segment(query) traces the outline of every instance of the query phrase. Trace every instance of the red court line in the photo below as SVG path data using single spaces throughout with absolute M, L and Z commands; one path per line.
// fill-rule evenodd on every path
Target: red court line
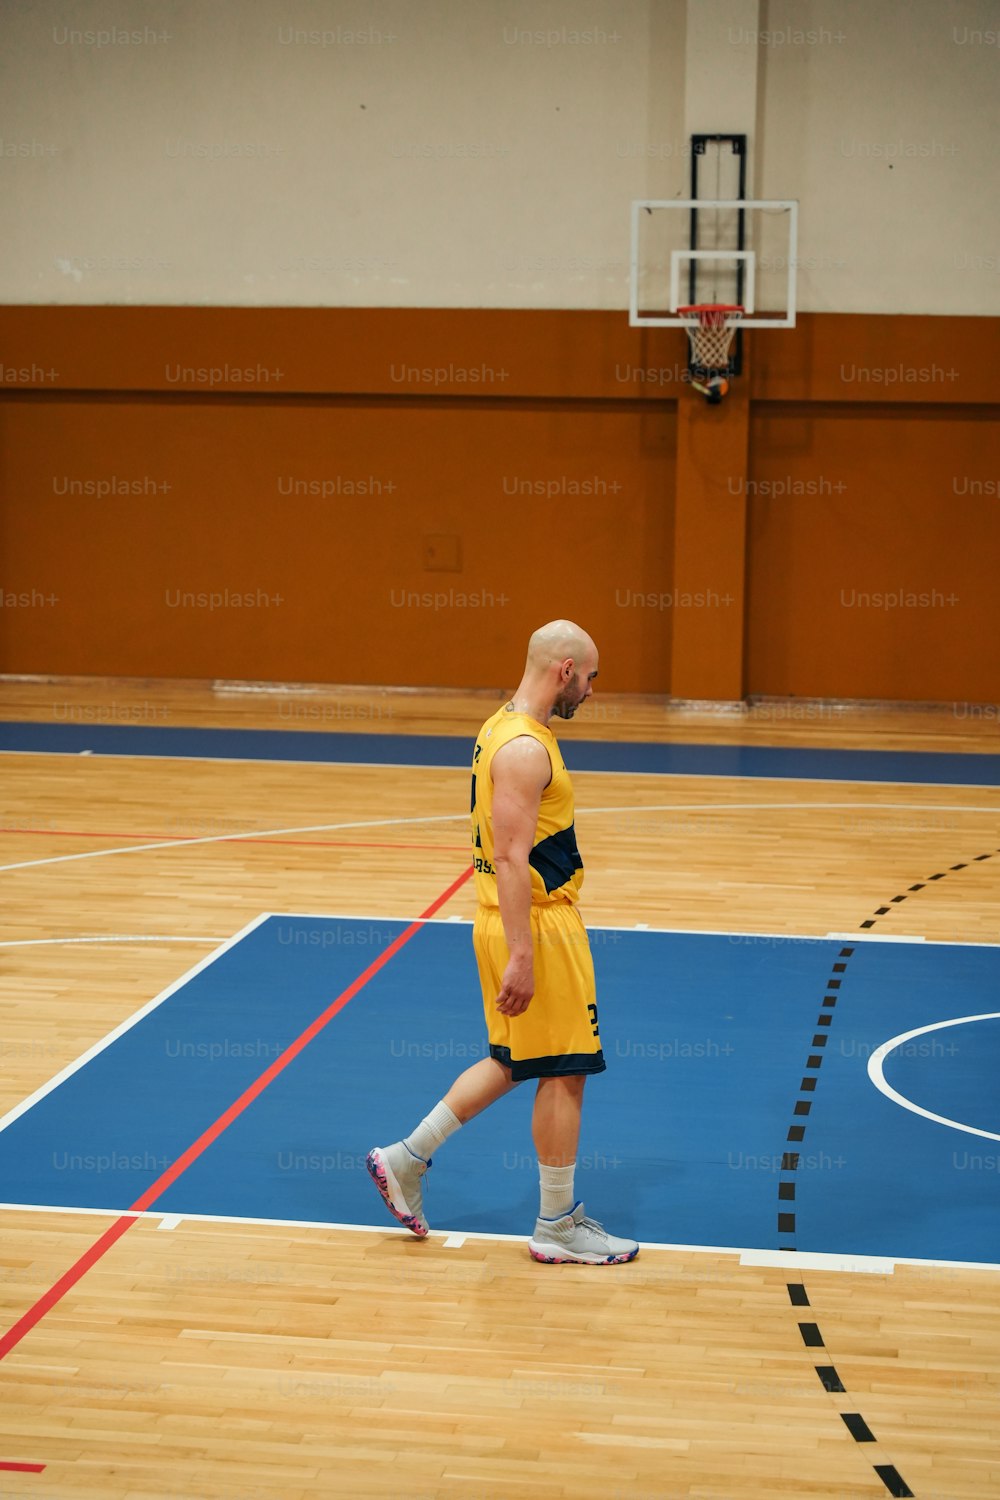
M 0 1470 L 9 1471 L 39 1473 L 45 1469 L 46 1465 L 42 1464 L 25 1463 L 6 1461 L 0 1461 Z
M 37 1324 L 138 1219 L 131 1215 L 148 1209 L 300 1053 L 328 1023 L 466 882 L 474 874 L 471 864 L 421 915 L 407 926 L 369 965 L 202 1134 L 130 1206 L 130 1211 L 115 1221 L 64 1274 L 0 1339 L 0 1359 L 5 1358 Z

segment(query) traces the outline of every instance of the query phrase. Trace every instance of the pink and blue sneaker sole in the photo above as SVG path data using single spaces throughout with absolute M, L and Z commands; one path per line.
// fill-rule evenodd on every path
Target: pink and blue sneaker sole
M 393 1201 L 393 1195 L 398 1194 L 402 1202 L 402 1198 L 397 1180 L 385 1160 L 380 1148 L 373 1148 L 368 1154 L 366 1161 L 367 1170 L 378 1190 L 389 1212 L 407 1229 L 418 1238 L 427 1237 L 428 1229 L 420 1221 L 411 1214 L 396 1207 Z

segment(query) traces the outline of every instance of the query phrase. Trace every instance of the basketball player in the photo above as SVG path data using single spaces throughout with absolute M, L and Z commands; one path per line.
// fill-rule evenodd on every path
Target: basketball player
M 598 1031 L 594 973 L 587 935 L 576 905 L 584 871 L 575 838 L 572 788 L 556 739 L 547 725 L 553 715 L 568 720 L 592 694 L 599 658 L 594 641 L 574 623 L 557 619 L 532 634 L 523 678 L 512 699 L 484 723 L 473 752 L 472 831 L 478 908 L 473 927 L 473 941 L 483 993 L 490 1054 L 461 1074 L 445 1096 L 405 1139 L 369 1152 L 367 1166 L 390 1212 L 419 1238 L 429 1233 L 422 1206 L 422 1181 L 433 1155 L 454 1132 L 524 1080 L 537 1080 L 532 1129 L 539 1164 L 541 1204 L 528 1251 L 537 1262 L 611 1264 L 632 1260 L 639 1251 L 637 1242 L 613 1237 L 585 1214 L 573 1188 L 585 1077 L 606 1069 Z

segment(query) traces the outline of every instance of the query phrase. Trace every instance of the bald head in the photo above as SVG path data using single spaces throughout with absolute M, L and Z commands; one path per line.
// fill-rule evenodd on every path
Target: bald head
M 596 663 L 597 649 L 591 637 L 571 620 L 559 619 L 545 624 L 534 631 L 529 640 L 526 668 L 534 671 L 543 670 L 567 660 L 573 660 L 578 670 L 582 667 L 585 659 L 592 656 Z
M 592 683 L 598 671 L 598 652 L 593 639 L 574 622 L 559 618 L 540 627 L 530 637 L 524 676 L 514 700 L 533 705 L 533 715 L 545 724 L 553 714 L 568 719 L 592 693 Z

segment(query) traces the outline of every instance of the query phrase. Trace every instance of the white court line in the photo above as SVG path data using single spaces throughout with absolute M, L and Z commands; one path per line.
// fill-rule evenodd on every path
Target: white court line
M 295 759 L 192 755 L 144 754 L 96 751 L 25 750 L 0 747 L 0 755 L 70 757 L 96 754 L 100 760 L 162 761 L 241 765 L 341 767 L 374 770 L 394 769 L 401 770 L 470 773 L 465 766 L 401 762 Z M 995 782 L 976 783 L 920 782 L 829 777 L 760 775 L 752 772 L 728 773 L 633 770 L 629 768 L 599 769 L 571 767 L 572 775 L 642 776 L 676 780 L 689 779 L 720 781 L 757 781 L 791 783 L 809 782 L 824 785 L 890 786 L 904 787 L 921 786 L 963 789 L 1000 790 Z M 846 751 L 825 747 L 825 753 L 880 753 L 889 756 L 903 754 L 947 755 L 968 754 L 957 751 Z M 698 742 L 678 742 L 678 748 L 720 748 L 736 750 L 795 749 L 801 747 L 779 746 L 705 746 Z M 662 745 L 661 741 L 587 741 L 584 743 Z M 454 736 L 472 745 L 471 737 Z M 996 752 L 983 752 L 983 758 L 990 758 Z M 819 747 L 810 747 L 806 753 L 815 753 Z M 973 752 L 968 758 L 973 760 L 979 757 Z
M 81 935 L 68 937 L 25 940 L 0 940 L 0 947 L 82 944 L 135 943 L 207 943 L 220 944 L 226 942 L 226 938 L 218 936 L 166 935 L 148 934 L 109 934 L 105 935 Z
M 1000 1263 L 895 1256 L 887 1257 L 693 1244 L 641 1241 L 641 1249 L 689 1254 L 735 1256 L 747 1267 L 776 1267 L 791 1271 L 802 1268 L 835 1270 L 891 1275 L 897 1265 L 977 1271 L 1000 1271 Z M 292 1219 L 194 1213 L 167 1214 L 155 1209 L 137 1211 L 121 1208 L 11 1203 L 0 1203 L 0 1212 L 46 1213 L 85 1216 L 161 1220 L 173 1226 L 171 1221 L 273 1228 L 364 1233 L 413 1239 L 411 1232 L 393 1224 L 361 1224 Z M 445 1230 L 431 1230 L 426 1240 L 446 1243 L 450 1239 L 495 1243 L 526 1243 L 528 1235 Z
M 469 814 L 465 812 L 446 815 L 417 816 L 271 829 L 258 829 L 207 836 L 166 840 L 16 862 L 0 866 L 0 873 L 14 870 L 108 856 L 215 843 L 232 842 L 311 832 L 346 831 L 361 828 L 411 826 L 416 824 L 467 821 Z M 614 814 L 631 815 L 655 812 L 702 812 L 712 814 L 749 811 L 801 811 L 826 810 L 936 812 L 983 813 L 996 816 L 997 808 L 948 804 L 831 802 L 825 803 L 795 801 L 790 803 L 760 802 L 741 804 L 664 804 L 617 806 L 577 809 L 576 816 Z M 59 831 L 41 830 L 57 836 Z M 15 833 L 23 830 L 1 830 Z
M 260 914 L 214 950 L 100 1040 L 0 1119 L 0 1133 L 136 1024 L 261 924 L 265 917 Z
M 743 930 L 663 927 L 653 927 L 648 924 L 602 924 L 586 922 L 587 932 L 611 932 L 697 936 L 717 936 L 730 938 L 734 946 L 752 947 L 755 943 L 824 943 L 828 942 L 889 943 L 918 943 L 928 946 L 957 946 L 964 950 L 973 947 L 1000 948 L 1000 942 L 975 942 L 959 939 L 929 939 L 921 935 L 892 935 L 869 932 L 854 932 L 815 934 L 764 933 Z M 321 921 L 344 921 L 407 925 L 417 922 L 427 925 L 455 925 L 472 926 L 473 918 L 457 916 L 423 918 L 418 916 L 374 915 L 370 913 L 281 911 L 263 913 L 267 918 Z
M 1000 1134 L 964 1124 L 927 1110 L 911 1101 L 889 1085 L 884 1076 L 883 1066 L 886 1056 L 893 1050 L 914 1038 L 939 1029 L 991 1019 L 1000 1019 L 1000 1012 L 960 1017 L 941 1021 L 917 1028 L 899 1035 L 884 1043 L 874 1051 L 869 1059 L 867 1070 L 871 1081 L 884 1095 L 897 1104 L 917 1115 L 960 1131 L 1000 1142 Z
M 338 831 L 357 828 L 392 826 L 417 823 L 451 821 L 468 818 L 468 813 L 448 815 L 372 820 L 324 825 L 310 825 L 301 827 L 257 830 L 245 832 L 169 840 L 159 840 L 152 843 L 126 846 L 18 862 L 0 866 L 0 873 L 13 870 L 93 858 L 163 849 L 277 836 L 286 834 L 325 831 Z
M 889 943 L 927 943 L 927 938 L 921 935 L 897 934 L 893 935 L 885 934 L 875 934 L 868 932 L 858 934 L 830 932 L 825 935 L 829 940 L 846 941 L 877 941 Z M 996 946 L 991 944 L 986 946 Z

